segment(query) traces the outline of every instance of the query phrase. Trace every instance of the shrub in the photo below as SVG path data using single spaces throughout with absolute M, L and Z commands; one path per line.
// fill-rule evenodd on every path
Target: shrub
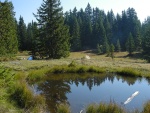
M 71 111 L 69 105 L 65 103 L 63 103 L 59 105 L 58 104 L 57 113 L 71 113 Z
M 76 67 L 76 65 L 77 65 L 75 61 L 73 61 L 67 66 L 70 67 Z

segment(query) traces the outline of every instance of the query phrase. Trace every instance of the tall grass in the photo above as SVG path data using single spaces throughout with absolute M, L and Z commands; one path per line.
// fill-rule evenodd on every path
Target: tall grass
M 116 73 L 120 74 L 121 75 L 130 76 L 141 77 L 142 76 L 141 72 L 142 73 L 139 69 L 135 69 L 130 67 L 131 68 L 127 67 L 124 67 L 126 68 L 118 68 L 115 70 L 113 71 Z
M 44 77 L 42 76 L 46 76 L 45 75 L 49 70 L 49 68 L 41 68 L 43 69 L 32 70 L 27 73 L 29 73 L 27 77 L 27 80 L 30 81 L 38 81 L 42 79 Z
M 13 72 L 9 69 L 5 69 L 4 67 L 0 67 L 0 112 L 3 113 L 11 113 L 9 112 L 14 113 L 18 113 L 22 111 L 22 110 L 15 106 L 13 102 L 9 101 L 11 100 L 9 99 L 11 94 L 10 95 L 9 91 L 12 85 L 13 87 L 14 83 L 14 73 L 11 73 Z
M 89 105 L 86 110 L 86 113 L 125 113 L 125 110 L 121 107 L 116 104 L 111 102 L 112 103 L 107 104 L 103 103 L 98 104 L 100 105 L 92 104 L 94 105 Z
M 19 73 L 17 74 L 9 69 L 6 69 L 2 67 L 0 67 L 0 112 L 5 113 L 18 113 L 23 112 L 38 113 L 45 110 L 45 99 L 41 95 L 37 95 L 33 93 L 33 92 L 26 81 L 26 77 L 25 73 Z
M 12 61 L 17 59 L 15 55 L 13 54 L 9 54 L 1 56 L 0 57 L 0 62 L 5 61 Z
M 148 101 L 148 102 L 144 104 L 144 107 L 142 113 L 150 113 L 150 101 Z
M 95 66 L 82 66 L 78 65 L 73 67 L 71 66 L 63 65 L 61 66 L 56 66 L 49 70 L 48 73 L 90 73 L 88 72 L 97 73 L 104 73 L 106 70 L 103 68 Z
M 45 102 L 45 98 L 43 96 L 36 94 L 34 94 L 34 93 L 26 81 L 26 76 L 22 73 L 20 73 L 16 75 L 15 79 L 17 82 L 16 81 L 14 85 L 10 91 L 11 95 L 10 97 L 16 104 L 18 106 L 23 109 L 25 110 L 23 111 L 27 111 L 32 113 L 33 112 L 37 113 L 45 110 L 46 108 Z
M 103 103 L 97 104 L 93 104 L 89 105 L 86 109 L 86 113 L 150 113 L 150 101 L 149 101 L 143 105 L 143 110 L 141 112 L 136 109 L 132 111 L 130 111 L 130 112 L 126 110 L 122 107 L 118 105 L 115 103 L 110 102 L 109 104 Z
M 71 110 L 68 104 L 66 103 L 62 103 L 58 105 L 57 109 L 57 113 L 71 113 Z

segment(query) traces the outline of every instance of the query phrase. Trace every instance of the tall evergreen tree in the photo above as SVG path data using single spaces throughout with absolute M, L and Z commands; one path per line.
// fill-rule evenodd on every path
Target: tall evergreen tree
M 119 52 L 121 51 L 121 47 L 119 39 L 117 40 L 116 51 Z
M 147 30 L 144 36 L 143 41 L 143 48 L 144 54 L 145 54 L 150 56 L 150 29 L 147 29 Z
M 135 42 L 135 45 L 136 49 L 135 47 L 136 51 L 140 51 L 140 50 L 142 47 L 142 43 L 141 34 L 139 29 L 136 25 L 134 30 L 135 36 L 135 40 L 134 38 Z
M 39 40 L 40 42 L 39 37 L 39 31 L 38 27 L 37 22 L 33 22 L 33 20 L 31 24 L 32 29 L 31 42 L 31 46 L 30 50 L 31 50 L 33 56 L 36 56 L 36 52 L 40 51 L 39 50 L 38 48 L 41 48 L 39 47 L 40 43 Z
M 79 24 L 76 17 L 74 15 L 73 20 L 73 29 L 72 33 L 73 31 L 72 36 L 71 43 L 72 45 L 71 44 L 71 49 L 77 51 L 81 49 L 81 44 L 80 35 Z
M 129 53 L 130 56 L 134 51 L 135 49 L 135 45 L 132 34 L 130 33 L 126 43 L 126 48 Z
M 150 30 L 147 30 L 143 39 L 143 52 L 144 50 L 145 57 L 148 61 L 149 63 L 150 61 Z
M 27 26 L 27 36 L 26 43 L 28 46 L 27 45 L 27 50 L 31 50 L 32 46 L 33 34 L 32 27 L 32 23 L 29 23 Z
M 14 19 L 15 14 L 13 10 L 13 5 L 12 3 L 7 1 L 3 2 L 0 1 L 0 55 L 13 54 L 17 52 L 18 50 L 18 45 L 16 32 L 17 28 L 16 29 L 16 24 L 15 17 Z
M 22 16 L 20 16 L 18 26 L 18 38 L 19 50 L 24 51 L 22 50 L 27 50 L 27 44 L 28 46 L 27 41 L 27 30 L 26 25 Z
M 109 43 L 113 40 L 111 40 L 112 36 L 112 33 L 111 26 L 108 20 L 107 15 L 104 20 L 104 26 L 106 33 L 107 38 Z
M 43 52 L 46 56 L 47 54 L 49 58 L 56 58 L 67 57 L 69 54 L 70 47 L 69 40 L 70 39 L 68 27 L 64 25 L 64 20 L 63 16 L 62 7 L 60 7 L 61 3 L 60 4 L 60 0 L 43 0 L 43 2 L 40 8 L 38 9 L 37 14 L 36 16 L 35 14 L 36 19 L 37 19 L 40 30 L 40 39 L 42 42 L 43 50 L 42 54 Z
M 87 7 L 85 9 L 85 16 L 84 20 L 85 18 L 84 23 L 84 27 L 83 25 L 84 32 L 83 30 L 84 35 L 82 36 L 84 36 L 82 42 L 83 42 L 83 46 L 86 48 L 91 48 L 91 43 L 92 29 L 92 24 L 91 20 L 92 16 L 91 18 L 92 14 L 92 10 L 90 4 L 88 3 Z
M 114 52 L 115 48 L 113 44 L 111 44 L 110 47 L 110 56 L 113 60 L 114 56 Z

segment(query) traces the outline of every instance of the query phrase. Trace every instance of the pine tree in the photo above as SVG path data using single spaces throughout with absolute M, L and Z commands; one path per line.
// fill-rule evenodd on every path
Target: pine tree
M 122 51 L 121 50 L 120 42 L 118 38 L 116 48 L 117 53 L 118 52 Z
M 114 56 L 114 52 L 115 48 L 113 44 L 111 44 L 110 47 L 110 56 L 113 60 Z
M 37 23 L 32 21 L 31 25 L 32 29 L 32 33 L 31 37 L 32 35 L 31 42 L 31 46 L 30 50 L 31 50 L 33 56 L 36 56 L 36 52 L 40 51 L 39 50 L 38 48 L 41 48 L 39 47 L 40 43 L 39 40 L 40 42 L 39 37 L 39 31 Z
M 84 35 L 83 40 L 83 45 L 87 50 L 87 48 L 91 48 L 91 43 L 92 29 L 92 24 L 91 20 L 92 14 L 92 9 L 89 3 L 88 4 L 86 8 L 85 9 L 85 13 L 84 24 L 83 28 L 84 30 L 83 33 L 84 33 L 83 37 Z
M 141 37 L 140 28 L 136 25 L 134 29 L 135 39 L 135 45 L 136 49 L 135 47 L 136 51 L 140 51 L 142 47 L 142 42 Z
M 103 53 L 105 53 L 109 54 L 109 47 L 108 40 L 106 36 L 105 28 L 104 28 L 101 16 L 99 16 L 99 24 L 98 22 L 99 26 L 99 29 L 98 27 L 99 31 L 99 38 L 100 36 L 99 41 L 101 45 L 102 43 L 103 49 Z
M 143 41 L 143 47 L 144 53 L 150 55 L 150 30 L 147 30 L 144 36 Z
M 19 50 L 24 51 L 22 50 L 27 50 L 27 45 L 28 47 L 27 40 L 27 32 L 26 23 L 25 25 L 24 20 L 22 16 L 20 16 L 18 26 L 18 38 Z
M 143 43 L 142 46 L 143 44 L 143 49 L 145 56 L 145 57 L 148 61 L 149 63 L 150 61 L 150 30 L 148 29 L 145 34 L 143 39 Z
M 17 30 L 15 18 L 14 19 L 15 14 L 13 10 L 13 5 L 12 3 L 7 1 L 3 2 L 0 1 L 0 55 L 13 54 L 17 53 L 18 49 L 17 35 L 16 32 Z
M 74 50 L 77 51 L 81 49 L 81 43 L 80 36 L 79 25 L 76 17 L 74 15 L 73 20 L 73 29 L 72 33 L 73 31 L 72 38 L 71 43 L 72 41 L 71 45 L 72 43 L 71 47 L 73 51 Z
M 126 43 L 126 47 L 128 52 L 129 52 L 129 56 L 130 55 L 134 52 L 135 48 L 135 44 L 131 33 L 130 33 Z
M 107 53 L 109 57 L 110 48 L 108 42 L 106 35 L 104 38 L 103 47 L 103 53 Z
M 67 57 L 69 54 L 70 47 L 69 40 L 70 39 L 68 27 L 64 25 L 64 19 L 62 9 L 63 8 L 59 6 L 61 5 L 60 0 L 43 0 L 43 2 L 41 6 L 38 10 L 37 15 L 35 15 L 36 19 L 37 19 L 40 30 L 40 38 L 43 49 L 41 53 L 42 53 L 50 58 L 56 58 Z
M 33 34 L 32 27 L 32 23 L 29 23 L 27 26 L 27 36 L 26 43 L 28 46 L 27 45 L 27 50 L 31 50 L 32 46 Z
M 102 45 L 97 44 L 97 50 L 98 54 L 101 54 L 103 50 Z

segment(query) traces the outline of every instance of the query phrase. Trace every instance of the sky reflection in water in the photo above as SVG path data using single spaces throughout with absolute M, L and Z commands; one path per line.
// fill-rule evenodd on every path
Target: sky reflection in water
M 89 74 L 81 75 L 72 75 L 74 74 L 68 75 L 50 75 L 44 79 L 44 81 L 39 84 L 36 90 L 41 92 L 41 94 L 45 95 L 46 99 L 46 102 L 50 111 L 54 113 L 55 113 L 56 109 L 57 109 L 56 104 L 67 101 L 70 105 L 73 113 L 77 113 L 78 112 L 82 109 L 86 108 L 86 106 L 92 103 L 98 103 L 103 102 L 108 103 L 111 101 L 123 106 L 121 103 L 123 103 L 128 98 L 136 91 L 140 92 L 131 102 L 124 106 L 127 110 L 133 110 L 137 107 L 140 111 L 142 108 L 143 104 L 149 100 L 150 100 L 150 84 L 149 86 L 150 81 L 146 80 L 147 79 L 128 77 L 115 76 L 107 75 L 109 76 L 101 75 L 87 75 Z

